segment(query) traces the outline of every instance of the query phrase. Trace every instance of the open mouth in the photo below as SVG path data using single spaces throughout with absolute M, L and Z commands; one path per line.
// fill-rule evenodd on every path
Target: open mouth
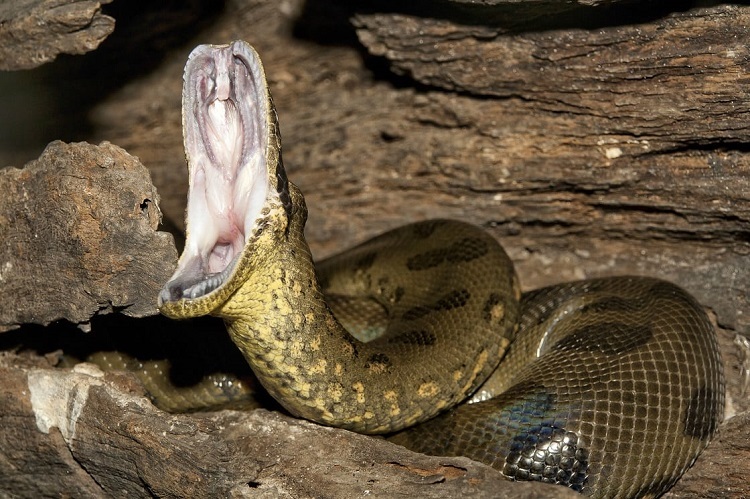
M 269 136 L 268 109 L 268 93 L 262 67 L 254 50 L 244 42 L 237 41 L 229 45 L 220 46 L 202 45 L 193 50 L 185 67 L 183 93 L 183 126 L 185 147 L 189 168 L 189 187 L 186 218 L 187 240 L 176 271 L 159 295 L 159 305 L 171 301 L 200 298 L 222 286 L 230 277 L 267 199 L 269 188 L 266 154 Z

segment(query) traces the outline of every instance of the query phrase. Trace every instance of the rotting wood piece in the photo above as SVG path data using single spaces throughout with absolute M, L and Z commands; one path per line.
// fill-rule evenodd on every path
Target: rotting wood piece
M 420 83 L 453 91 L 500 98 L 519 97 L 539 110 L 600 118 L 596 128 L 598 134 L 625 134 L 641 138 L 658 137 L 673 144 L 686 143 L 696 146 L 725 141 L 750 141 L 747 65 L 750 56 L 750 6 L 722 5 L 673 13 L 654 20 L 649 12 L 640 23 L 603 25 L 588 29 L 551 24 L 543 29 L 504 35 L 503 28 L 482 23 L 460 24 L 451 20 L 396 13 L 358 14 L 355 19 L 359 38 L 372 54 L 387 58 L 396 72 L 407 74 Z
M 87 1 L 75 0 L 25 0 L 0 3 L 0 70 L 12 70 L 29 69 L 54 60 L 60 53 L 75 54 L 82 54 L 95 49 L 114 30 L 115 20 L 101 13 L 101 5 L 112 2 L 109 0 Z
M 247 497 L 266 493 L 274 497 L 345 497 L 372 496 L 442 498 L 462 496 L 508 498 L 577 497 L 571 490 L 538 483 L 511 483 L 490 467 L 462 458 L 425 457 L 379 439 L 292 419 L 263 409 L 246 413 L 231 411 L 191 415 L 169 415 L 155 409 L 144 397 L 132 394 L 133 386 L 128 376 L 102 373 L 87 363 L 71 371 L 28 367 L 23 369 L 6 365 L 13 357 L 0 358 L 0 420 L 6 423 L 0 426 L 0 491 L 10 491 L 21 497 L 64 496 L 87 497 Z
M 85 325 L 94 314 L 111 312 L 116 309 L 134 317 L 157 314 L 156 297 L 176 265 L 177 256 L 172 235 L 156 230 L 161 220 L 158 195 L 151 182 L 148 170 L 135 158 L 119 147 L 105 142 L 98 146 L 85 143 L 68 144 L 53 141 L 38 159 L 27 164 L 24 169 L 6 168 L 0 172 L 0 236 L 0 291 L 6 299 L 0 300 L 0 331 L 13 328 L 25 323 L 46 324 L 61 319 Z

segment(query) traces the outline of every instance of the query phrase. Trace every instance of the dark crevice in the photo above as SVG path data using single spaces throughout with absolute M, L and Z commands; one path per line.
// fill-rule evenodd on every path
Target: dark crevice
M 368 0 L 357 2 L 347 2 L 340 0 L 308 0 L 294 27 L 294 35 L 300 38 L 331 45 L 351 45 L 356 36 L 351 22 L 357 15 L 394 14 L 440 20 L 447 20 L 457 24 L 495 28 L 502 34 L 512 34 L 577 28 L 589 30 L 652 22 L 674 13 L 685 12 L 694 8 L 705 8 L 726 4 L 719 1 L 697 1 L 668 0 L 657 3 L 641 0 L 607 3 L 597 6 L 590 6 L 568 1 L 550 0 L 543 2 L 509 2 L 492 5 L 482 5 L 472 2 L 421 0 L 406 2 L 394 0 Z M 480 38 L 494 38 L 478 34 Z
M 104 493 L 106 489 L 96 478 L 93 474 L 90 473 L 86 467 L 76 456 L 73 452 L 71 447 L 71 443 L 66 443 L 68 444 L 63 447 L 67 450 L 71 460 L 74 462 L 81 474 L 89 478 L 96 486 L 100 490 Z
M 86 327 L 87 333 L 76 325 L 62 320 L 47 326 L 25 325 L 18 329 L 0 334 L 0 350 L 26 352 L 44 356 L 63 352 L 70 361 L 84 360 L 92 353 L 100 351 L 119 351 L 141 361 L 169 360 L 171 367 L 168 378 L 177 387 L 189 387 L 211 374 L 226 373 L 244 380 L 253 380 L 253 375 L 245 359 L 229 337 L 221 320 L 209 317 L 179 321 L 172 320 L 159 316 L 136 319 L 114 313 L 106 315 L 93 317 Z M 266 408 L 278 408 L 277 404 L 264 393 L 261 397 Z
M 707 139 L 691 138 L 690 140 L 678 141 L 676 146 L 646 151 L 633 155 L 641 158 L 674 154 L 681 154 L 693 152 L 740 153 L 746 153 L 750 152 L 750 142 L 743 142 L 735 140 Z M 634 138 L 639 139 L 643 137 L 631 134 Z
M 128 83 L 150 73 L 170 56 L 174 50 L 185 50 L 185 44 L 219 17 L 224 10 L 225 0 L 168 0 L 161 2 L 114 2 L 102 6 L 102 13 L 113 17 L 116 23 L 114 32 L 105 39 L 97 49 L 84 55 L 61 54 L 55 61 L 31 70 L 0 73 L 0 89 L 4 96 L 6 114 L 3 119 L 14 124 L 4 128 L 0 138 L 0 150 L 26 152 L 31 159 L 39 154 L 45 145 L 53 140 L 72 142 L 90 139 L 93 128 L 89 112 L 99 103 Z
M 146 198 L 140 203 L 139 207 L 142 213 L 143 214 L 147 216 L 148 214 L 149 209 L 150 205 L 152 202 L 150 199 Z
M 138 477 L 143 488 L 148 494 L 152 499 L 156 499 L 160 497 L 160 496 L 157 492 L 153 490 L 152 486 L 139 474 Z

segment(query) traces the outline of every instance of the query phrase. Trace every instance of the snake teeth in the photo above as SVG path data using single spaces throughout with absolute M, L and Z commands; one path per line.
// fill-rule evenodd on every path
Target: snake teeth
M 168 284 L 160 293 L 159 298 L 159 303 L 165 303 L 169 301 L 176 301 L 182 299 L 197 299 L 210 293 L 220 287 L 228 278 L 234 269 L 240 256 L 237 254 L 226 268 L 220 272 L 206 275 L 199 272 L 193 273 L 192 278 L 190 273 L 186 273 L 184 277 L 174 278 Z
M 205 279 L 205 280 L 183 291 L 183 296 L 193 299 L 204 295 L 217 288 L 223 281 L 219 274 L 213 274 Z

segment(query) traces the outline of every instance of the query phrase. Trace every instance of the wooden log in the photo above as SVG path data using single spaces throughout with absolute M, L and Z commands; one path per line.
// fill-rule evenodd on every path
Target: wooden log
M 23 0 L 25 1 L 5 2 L 0 6 L 0 70 L 10 70 L 29 69 L 54 60 L 60 53 L 73 54 L 81 54 L 94 50 L 114 29 L 114 18 L 101 13 L 101 4 L 110 4 L 111 0 L 88 1 L 84 0 Z
M 191 415 L 169 415 L 158 410 L 140 394 L 131 376 L 104 374 L 91 364 L 82 364 L 71 370 L 54 370 L 40 366 L 19 367 L 18 358 L 0 356 L 0 485 L 0 491 L 10 492 L 13 497 L 40 497 L 63 496 L 90 498 L 121 496 L 136 497 L 349 497 L 368 496 L 444 498 L 462 496 L 507 498 L 578 497 L 573 491 L 539 483 L 511 483 L 490 467 L 463 458 L 435 458 L 417 454 L 383 440 L 321 426 L 262 410 L 245 413 L 232 411 Z
M 171 234 L 156 231 L 161 221 L 158 195 L 151 182 L 148 171 L 139 161 L 117 146 L 107 143 L 96 146 L 86 143 L 68 144 L 52 142 L 37 161 L 30 162 L 24 169 L 7 168 L 0 171 L 0 239 L 3 243 L 0 247 L 0 285 L 5 299 L 0 300 L 0 331 L 14 328 L 24 324 L 47 324 L 62 319 L 86 326 L 93 315 L 118 310 L 135 318 L 155 314 L 157 294 L 175 268 L 177 255 Z
M 597 28 L 544 26 L 548 29 L 504 35 L 502 26 L 487 26 L 478 19 L 475 24 L 460 24 L 450 20 L 399 14 L 363 14 L 356 17 L 359 38 L 374 55 L 387 57 L 395 71 L 406 74 L 423 84 L 479 96 L 522 99 L 541 111 L 568 114 L 590 131 L 589 135 L 628 135 L 644 146 L 641 151 L 650 151 L 747 141 L 749 135 L 747 98 L 748 90 L 743 86 L 750 35 L 745 28 L 750 19 L 750 9 L 745 6 L 722 5 L 672 13 L 662 18 L 652 19 L 652 13 L 645 9 L 642 21 L 623 25 L 618 22 Z

